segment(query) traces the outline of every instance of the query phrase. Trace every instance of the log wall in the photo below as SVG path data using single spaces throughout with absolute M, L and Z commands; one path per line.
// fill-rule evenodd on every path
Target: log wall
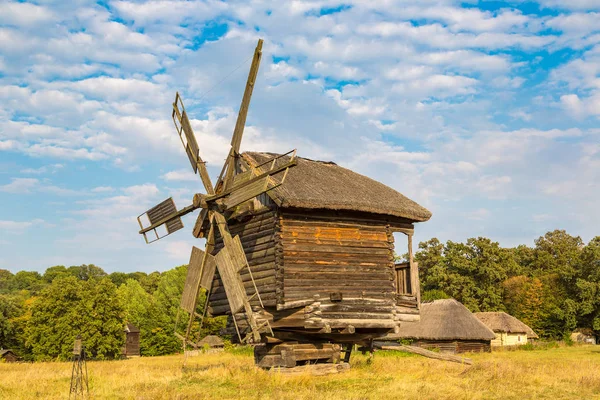
M 339 293 L 348 298 L 393 299 L 395 294 L 393 251 L 393 238 L 388 233 L 387 226 L 376 222 L 357 222 L 336 217 L 314 216 L 282 212 L 280 220 L 280 243 L 282 247 L 282 265 L 280 272 L 282 279 L 278 281 L 278 304 L 283 307 L 304 301 L 309 302 L 317 295 L 322 299 L 330 299 L 331 293 Z
M 228 226 L 232 236 L 239 235 L 255 282 L 265 307 L 276 307 L 276 257 L 275 253 L 276 245 L 275 241 L 278 223 L 276 211 L 265 209 L 260 212 L 247 218 L 241 222 L 229 221 Z M 221 315 L 229 312 L 229 306 L 223 285 L 217 271 L 213 280 L 213 285 L 209 303 L 210 307 L 209 311 L 214 315 Z M 254 294 L 254 288 L 248 270 L 243 269 L 241 276 L 249 298 Z M 214 255 L 223 247 L 222 240 L 217 234 Z M 259 306 L 259 300 L 255 297 L 249 302 L 253 306 Z

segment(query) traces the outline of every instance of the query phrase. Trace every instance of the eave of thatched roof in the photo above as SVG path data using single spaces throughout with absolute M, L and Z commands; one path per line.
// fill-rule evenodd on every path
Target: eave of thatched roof
M 480 321 L 461 303 L 453 299 L 444 299 L 422 304 L 420 321 L 401 324 L 399 333 L 387 336 L 391 338 L 405 338 L 427 340 L 491 340 L 495 338 L 495 334 Z
M 504 312 L 479 312 L 474 314 L 478 319 L 495 332 L 516 333 L 525 333 L 527 337 L 537 339 L 538 335 L 526 324 L 514 317 Z
M 208 345 L 211 347 L 221 347 L 225 346 L 223 341 L 220 337 L 213 335 L 208 335 L 197 343 L 201 346 Z
M 284 184 L 270 191 L 269 195 L 283 208 L 319 209 L 334 210 L 357 211 L 397 217 L 416 222 L 427 221 L 431 216 L 431 212 L 397 191 L 381 183 L 331 162 L 316 161 L 298 157 L 296 167 L 290 168 Z M 242 154 L 242 158 L 250 165 L 258 165 L 277 155 L 270 153 L 247 152 Z M 289 161 L 289 157 L 283 157 L 282 162 Z M 275 176 L 280 179 L 284 174 L 280 173 Z

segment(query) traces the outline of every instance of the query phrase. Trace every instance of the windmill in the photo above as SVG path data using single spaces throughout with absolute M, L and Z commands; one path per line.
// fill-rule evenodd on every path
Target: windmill
M 199 148 L 180 94 L 176 94 L 172 112 L 172 119 L 195 174 L 199 175 L 206 193 L 196 193 L 191 204 L 178 210 L 172 198 L 168 198 L 139 216 L 140 233 L 147 243 L 152 243 L 183 228 L 181 217 L 196 210 L 201 209 L 192 233 L 198 238 L 206 238 L 206 249 L 192 248 L 186 281 L 180 307 L 190 314 L 185 334 L 175 333 L 184 343 L 195 345 L 189 338 L 194 319 L 206 315 L 206 306 L 203 315 L 196 313 L 196 304 L 201 287 L 210 292 L 214 274 L 217 270 L 225 290 L 240 342 L 259 342 L 261 331 L 270 331 L 269 323 L 251 308 L 250 302 L 255 296 L 263 304 L 257 288 L 254 284 L 254 294 L 249 297 L 240 276 L 241 271 L 252 276 L 239 236 L 231 236 L 228 226 L 228 219 L 240 205 L 281 185 L 285 180 L 288 169 L 296 165 L 295 150 L 280 156 L 274 157 L 258 165 L 249 165 L 240 160 L 240 147 L 249 106 L 261 59 L 263 41 L 259 40 L 255 50 L 228 155 L 215 186 L 211 181 L 206 166 L 199 153 Z M 250 333 L 243 335 L 237 327 L 236 316 L 240 312 L 246 320 L 245 324 L 250 327 Z M 216 238 L 222 241 L 222 248 L 214 255 Z M 275 174 L 283 175 L 279 180 L 274 178 Z
M 194 170 L 200 177 L 206 193 L 194 194 L 192 204 L 178 211 L 171 197 L 139 216 L 140 232 L 149 243 L 183 228 L 180 216 L 201 209 L 192 232 L 195 238 L 206 238 L 205 250 L 193 247 L 179 310 L 189 314 L 186 329 L 177 325 L 175 334 L 186 344 L 199 347 L 190 337 L 194 322 L 198 317 L 202 322 L 207 314 L 228 316 L 226 331 L 241 343 L 260 343 L 254 346 L 255 362 L 261 368 L 293 368 L 313 364 L 328 364 L 333 369 L 338 368 L 343 346 L 346 367 L 354 344 L 370 345 L 374 339 L 399 331 L 401 323 L 418 321 L 420 317 L 420 292 L 418 263 L 414 260 L 412 242 L 416 223 L 428 221 L 432 213 L 393 188 L 328 161 L 320 161 L 297 157 L 295 150 L 282 155 L 260 152 L 240 152 L 241 139 L 261 56 L 262 41 L 258 41 L 228 155 L 216 184 L 212 184 L 180 96 L 176 94 L 172 115 L 176 129 Z M 395 264 L 395 233 L 407 236 L 408 261 L 400 264 Z M 200 290 L 206 290 L 205 309 L 196 312 Z

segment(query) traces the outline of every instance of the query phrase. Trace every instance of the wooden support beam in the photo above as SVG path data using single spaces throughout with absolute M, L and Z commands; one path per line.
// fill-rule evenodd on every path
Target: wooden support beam
M 414 346 L 401 345 L 393 346 L 382 346 L 380 350 L 389 350 L 402 351 L 420 355 L 431 358 L 440 360 L 447 361 L 455 362 L 463 364 L 472 365 L 472 360 L 469 358 L 448 354 L 434 352 L 429 350 Z

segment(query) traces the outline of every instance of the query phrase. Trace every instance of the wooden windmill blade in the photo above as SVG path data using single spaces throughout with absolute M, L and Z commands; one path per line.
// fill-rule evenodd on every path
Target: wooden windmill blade
M 207 170 L 205 163 L 199 155 L 199 148 L 196 139 L 179 93 L 177 91 L 175 100 L 173 104 L 172 118 L 181 141 L 185 149 L 195 174 L 199 172 L 202 181 L 206 191 L 209 194 L 214 194 L 214 189 Z
M 242 99 L 238 115 L 231 142 L 231 148 L 227 159 L 219 180 L 223 179 L 223 184 L 224 190 L 228 188 L 235 173 L 235 162 L 238 157 L 250 102 L 259 68 L 262 55 L 262 50 L 263 40 L 259 39 L 255 50 L 245 89 Z M 225 170 L 225 176 L 222 175 Z
M 146 243 L 151 243 L 165 237 L 183 228 L 183 224 L 181 217 L 195 210 L 193 205 L 178 211 L 172 198 L 170 197 L 137 217 L 138 222 L 141 229 L 139 233 L 143 235 Z M 151 231 L 155 236 L 148 236 Z

